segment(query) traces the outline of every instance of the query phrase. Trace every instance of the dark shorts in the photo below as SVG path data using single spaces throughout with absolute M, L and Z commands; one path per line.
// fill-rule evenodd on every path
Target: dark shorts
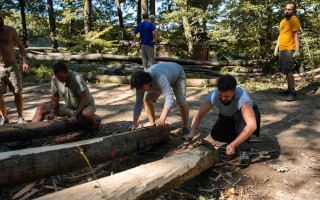
M 279 67 L 281 71 L 283 74 L 292 73 L 294 61 L 293 59 L 293 55 L 294 51 L 290 50 L 281 50 L 279 54 Z
M 245 128 L 246 124 L 242 115 L 242 111 L 238 110 L 233 117 L 226 117 L 220 114 L 218 119 L 212 128 L 211 132 L 211 136 L 214 140 L 222 142 L 230 143 L 234 141 L 241 133 L 244 128 Z M 261 117 L 259 109 L 257 105 L 254 105 L 253 110 L 255 114 L 256 120 L 257 128 L 253 133 L 254 136 L 255 134 L 259 138 L 260 130 Z M 250 136 L 248 139 L 237 147 L 241 150 L 246 150 L 250 148 Z

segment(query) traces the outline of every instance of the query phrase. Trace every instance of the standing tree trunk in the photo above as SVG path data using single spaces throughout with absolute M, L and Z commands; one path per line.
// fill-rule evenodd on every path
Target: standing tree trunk
M 182 17 L 183 26 L 184 30 L 184 34 L 188 43 L 188 52 L 190 56 L 193 52 L 193 39 L 192 35 L 191 28 L 188 17 L 188 1 L 183 1 L 185 0 L 179 1 L 175 0 L 179 5 L 181 9 L 182 13 L 184 13 L 184 15 Z
M 28 47 L 27 40 L 28 40 L 27 35 L 26 21 L 25 10 L 25 0 L 19 0 L 19 4 L 21 12 L 22 27 L 23 31 L 22 29 L 23 35 L 22 40 L 25 47 Z
M 156 8 L 156 4 L 155 0 L 150 0 L 149 11 L 150 9 L 150 15 L 155 15 L 156 11 L 155 6 Z
M 51 46 L 53 50 L 57 50 L 58 46 L 56 38 L 56 25 L 54 12 L 53 7 L 53 0 L 47 0 L 48 13 L 49 17 L 50 34 L 51 42 Z
M 137 11 L 137 24 L 140 24 L 141 22 L 141 13 L 142 15 L 141 10 L 141 0 L 138 0 Z
M 88 34 L 91 30 L 91 12 L 92 4 L 92 0 L 85 0 L 84 9 L 84 24 L 85 38 L 88 39 Z M 86 50 L 87 52 L 89 51 L 89 47 L 87 44 Z
M 148 0 L 141 0 L 141 9 L 142 13 L 148 13 Z
M 115 1 L 117 8 L 117 12 L 119 21 L 119 25 L 121 29 L 122 33 L 122 38 L 124 39 L 128 39 L 126 32 L 126 30 L 124 26 L 123 20 L 122 11 L 120 3 L 120 0 L 115 0 Z

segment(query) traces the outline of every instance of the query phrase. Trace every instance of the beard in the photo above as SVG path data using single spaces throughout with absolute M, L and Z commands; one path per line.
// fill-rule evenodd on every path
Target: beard
M 232 102 L 234 98 L 233 96 L 231 100 L 224 100 L 224 102 L 221 98 L 220 100 L 225 106 L 229 106 Z
M 294 15 L 289 13 L 284 13 L 285 18 L 289 19 Z

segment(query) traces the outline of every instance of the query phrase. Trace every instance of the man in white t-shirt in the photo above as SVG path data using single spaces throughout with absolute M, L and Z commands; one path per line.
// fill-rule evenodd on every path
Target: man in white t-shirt
M 189 140 L 193 137 L 204 116 L 215 106 L 220 110 L 218 119 L 212 128 L 211 137 L 215 140 L 227 143 L 226 152 L 227 155 L 234 155 L 237 149 L 239 150 L 240 164 L 245 165 L 249 165 L 251 161 L 250 150 L 250 136 L 253 134 L 259 137 L 260 125 L 260 113 L 257 106 L 244 89 L 237 87 L 237 83 L 235 78 L 229 75 L 223 75 L 218 81 L 218 88 L 213 91 L 209 94 L 197 113 L 193 118 L 190 133 L 185 139 Z

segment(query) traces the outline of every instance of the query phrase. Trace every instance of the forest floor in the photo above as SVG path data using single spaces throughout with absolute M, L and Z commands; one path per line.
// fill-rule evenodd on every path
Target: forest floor
M 250 95 L 258 105 L 261 113 L 261 133 L 259 138 L 252 137 L 252 147 L 260 151 L 271 151 L 270 156 L 256 157 L 248 168 L 241 168 L 234 163 L 219 162 L 214 166 L 195 178 L 158 197 L 157 199 L 277 199 L 281 200 L 318 199 L 320 186 L 320 122 L 320 95 L 309 96 L 305 93 L 316 87 L 315 85 L 303 87 L 298 92 L 298 100 L 291 102 L 284 101 L 284 97 L 278 94 L 280 88 L 270 88 L 262 91 L 253 89 L 245 84 L 244 87 L 249 91 Z M 135 99 L 134 91 L 130 90 L 129 85 L 100 83 L 102 84 L 90 84 L 90 90 L 94 97 L 97 107 L 97 114 L 102 117 L 101 131 L 93 137 L 99 137 L 106 134 L 113 134 L 127 131 L 132 119 L 132 110 Z M 128 156 L 124 158 L 95 166 L 98 178 L 122 171 L 150 162 L 157 160 L 178 151 L 184 146 L 179 134 L 181 133 L 181 121 L 178 106 L 174 106 L 166 122 L 177 128 L 172 131 L 172 140 L 165 144 Z M 37 192 L 28 198 L 33 198 L 52 192 L 56 189 L 61 189 L 89 181 L 93 179 L 89 169 L 85 168 L 67 174 L 54 176 L 37 182 L 32 188 Z M 30 121 L 38 104 L 50 101 L 49 84 L 35 85 L 29 84 L 24 87 L 23 93 L 25 105 L 24 113 L 26 120 Z M 193 88 L 187 88 L 187 99 L 190 109 L 190 122 L 197 111 L 208 91 L 214 88 L 203 87 Z M 214 108 L 203 120 L 200 126 L 198 138 L 204 138 L 219 148 L 222 144 L 211 139 L 210 130 L 217 118 L 218 112 Z M 17 117 L 12 94 L 8 93 L 5 97 L 10 122 L 15 122 Z M 25 186 L 29 184 L 25 184 L 1 191 L 0 199 L 10 199 Z M 158 117 L 163 105 L 163 97 L 161 97 L 155 105 L 156 113 Z M 147 127 L 148 121 L 144 110 L 140 118 L 142 123 Z M 45 139 L 45 144 L 50 143 L 55 137 Z M 17 199 L 28 199 L 21 196 Z

